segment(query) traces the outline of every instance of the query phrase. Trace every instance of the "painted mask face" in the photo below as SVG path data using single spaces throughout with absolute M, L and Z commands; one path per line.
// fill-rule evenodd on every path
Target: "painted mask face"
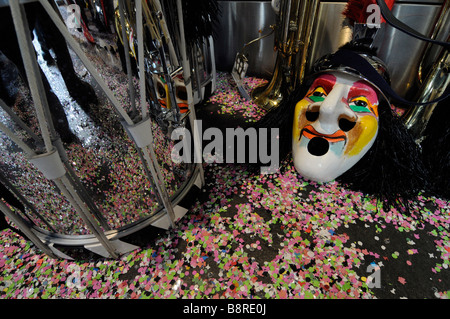
M 186 86 L 185 87 L 184 81 L 181 74 L 181 76 L 176 76 L 174 79 L 175 96 L 177 105 L 178 105 L 181 114 L 188 112 L 188 106 Z M 169 88 L 164 78 L 154 74 L 153 77 L 156 90 L 157 97 L 160 104 L 164 108 L 169 109 L 171 108 L 169 94 Z
M 375 89 L 367 82 L 347 74 L 331 72 L 321 75 L 314 81 L 305 97 L 296 104 L 294 116 L 292 149 L 294 165 L 297 171 L 305 178 L 319 182 L 327 182 L 333 180 L 348 170 L 359 161 L 374 143 L 378 130 L 378 97 Z
M 177 75 L 174 79 L 175 90 L 175 94 L 178 107 L 179 107 L 180 113 L 185 114 L 188 110 L 188 99 L 186 86 L 183 79 L 182 75 L 178 76 Z

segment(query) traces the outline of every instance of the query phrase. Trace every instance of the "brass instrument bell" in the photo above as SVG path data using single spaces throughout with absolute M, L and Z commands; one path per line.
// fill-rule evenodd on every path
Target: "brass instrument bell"
M 305 72 L 312 34 L 313 27 L 319 4 L 319 0 L 281 0 L 279 14 L 278 12 L 275 29 L 275 48 L 278 52 L 276 61 L 271 81 L 267 85 L 255 88 L 252 93 L 252 98 L 255 104 L 264 109 L 269 110 L 278 107 L 284 96 L 294 90 L 303 80 Z

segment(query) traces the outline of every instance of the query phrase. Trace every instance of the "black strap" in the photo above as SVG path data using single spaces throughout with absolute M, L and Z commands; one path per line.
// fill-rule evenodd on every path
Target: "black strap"
M 444 100 L 450 96 L 450 86 L 448 86 L 443 94 L 438 98 L 432 101 L 419 103 L 406 100 L 399 96 L 384 79 L 373 67 L 368 61 L 354 51 L 346 49 L 341 49 L 331 56 L 331 60 L 332 64 L 341 64 L 347 66 L 356 70 L 366 77 L 367 79 L 379 88 L 382 92 L 396 101 L 404 104 L 415 105 L 425 105 L 437 103 Z
M 446 50 L 450 49 L 450 42 L 444 42 L 431 39 L 423 35 L 402 22 L 394 17 L 389 8 L 386 4 L 384 0 L 375 0 L 380 8 L 381 14 L 388 24 L 405 33 L 411 36 L 424 41 L 429 42 L 443 46 Z

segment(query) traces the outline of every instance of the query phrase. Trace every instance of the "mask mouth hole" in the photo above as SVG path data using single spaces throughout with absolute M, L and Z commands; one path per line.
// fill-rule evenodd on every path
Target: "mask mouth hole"
M 309 142 L 307 147 L 310 154 L 311 154 L 315 156 L 322 156 L 324 155 L 328 152 L 329 148 L 329 142 L 325 139 L 321 137 L 313 137 Z

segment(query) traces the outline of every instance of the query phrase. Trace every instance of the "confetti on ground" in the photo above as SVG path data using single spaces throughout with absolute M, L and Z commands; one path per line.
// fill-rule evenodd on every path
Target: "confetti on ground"
M 85 251 L 73 251 L 76 261 L 56 260 L 43 255 L 33 244 L 10 230 L 0 231 L 0 298 L 80 299 L 85 298 L 111 299 L 180 298 L 186 299 L 213 298 L 294 298 L 298 299 L 347 298 L 365 299 L 378 298 L 431 298 L 448 299 L 450 295 L 450 213 L 450 201 L 420 194 L 409 216 L 394 209 L 385 211 L 377 201 L 361 193 L 348 190 L 337 183 L 320 184 L 306 181 L 294 170 L 291 160 L 283 162 L 279 173 L 262 176 L 246 165 L 205 164 L 205 187 L 192 207 L 173 229 L 166 231 L 150 228 L 132 238 L 140 244 L 140 248 L 115 260 L 101 258 Z M 110 224 L 115 227 L 129 223 L 152 210 L 151 187 L 142 184 L 142 172 L 139 160 L 122 131 L 115 126 L 114 115 L 108 102 L 104 101 L 99 111 L 106 116 L 104 132 L 97 132 L 91 122 L 88 128 L 95 133 L 81 145 L 69 146 L 68 153 L 80 177 L 93 191 L 93 196 Z M 29 195 L 40 212 L 52 221 L 59 231 L 82 234 L 87 231 L 61 196 L 24 162 L 20 152 L 12 151 L 2 155 L 1 167 L 13 167 L 9 175 L 24 192 L 29 187 Z M 252 121 L 264 114 L 253 105 L 242 101 L 226 74 L 218 73 L 218 88 L 208 101 L 222 105 L 219 112 L 243 117 Z M 126 87 L 115 71 L 106 67 L 99 58 L 97 62 L 106 81 L 123 101 L 126 97 Z M 163 151 L 169 147 L 161 134 L 157 151 L 168 182 L 182 182 Z M 14 150 L 14 146 L 5 137 L 0 142 L 2 149 Z M 253 88 L 265 81 L 250 78 L 246 84 Z
M 206 167 L 206 190 L 191 210 L 174 229 L 164 232 L 141 248 L 116 260 L 101 259 L 71 262 L 51 259 L 39 253 L 33 245 L 8 230 L 1 232 L 0 267 L 0 294 L 5 298 L 282 298 L 448 298 L 449 233 L 449 203 L 435 198 L 421 197 L 417 210 L 428 220 L 425 225 L 394 211 L 385 212 L 371 199 L 342 188 L 338 184 L 320 185 L 303 181 L 289 163 L 285 163 L 283 171 L 271 176 L 254 175 L 244 167 L 212 165 Z M 374 263 L 380 267 L 381 288 L 369 288 L 366 279 L 372 272 L 367 267 Z M 413 266 L 404 268 L 405 260 L 409 260 Z M 414 237 L 414 252 L 410 249 Z
M 253 101 L 249 101 L 242 97 L 231 75 L 220 71 L 217 76 L 216 86 L 216 90 L 210 98 L 208 102 L 215 103 L 220 105 L 218 114 L 238 115 L 244 118 L 248 122 L 255 122 L 265 114 L 265 111 L 258 107 Z M 251 92 L 255 88 L 267 84 L 267 80 L 254 77 L 248 77 L 243 79 L 243 86 L 247 92 Z

